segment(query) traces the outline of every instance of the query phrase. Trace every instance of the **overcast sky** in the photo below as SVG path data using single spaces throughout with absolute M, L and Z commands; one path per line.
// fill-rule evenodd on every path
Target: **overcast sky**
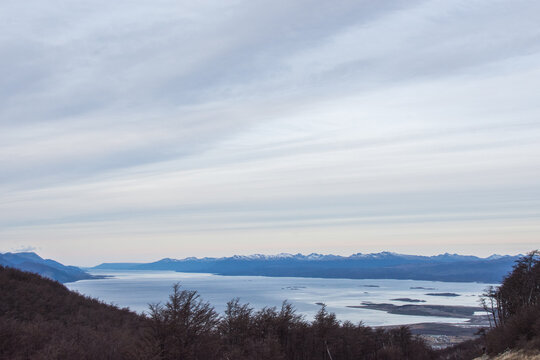
M 209 256 L 287 252 L 348 254 L 383 250 L 420 254 L 455 252 L 466 254 L 524 253 L 540 245 L 540 2 L 532 0 L 396 1 L 222 1 L 132 0 L 128 1 L 6 0 L 0 2 L 0 251 L 34 250 L 43 256 L 78 265 L 92 265 L 104 261 L 149 261 L 164 257 Z

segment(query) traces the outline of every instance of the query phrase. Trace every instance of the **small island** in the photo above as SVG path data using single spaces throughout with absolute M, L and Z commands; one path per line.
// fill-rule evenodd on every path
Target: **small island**
M 426 300 L 417 299 L 405 298 L 397 298 L 393 299 L 390 300 L 394 301 L 406 302 L 413 303 L 417 303 L 426 302 Z
M 424 295 L 432 296 L 449 297 L 457 297 L 462 295 L 455 293 L 446 292 L 444 293 L 428 293 Z

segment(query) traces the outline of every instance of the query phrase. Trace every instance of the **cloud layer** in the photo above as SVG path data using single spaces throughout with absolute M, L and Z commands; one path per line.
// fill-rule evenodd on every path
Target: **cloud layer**
M 540 101 L 540 29 L 536 23 L 540 4 L 534 1 L 341 1 L 323 5 L 305 1 L 184 1 L 53 1 L 2 2 L 0 11 L 0 250 L 37 246 L 44 255 L 83 265 L 106 260 L 148 260 L 159 257 L 289 251 L 346 253 L 385 250 L 419 253 L 453 251 L 476 254 L 525 252 L 537 245 L 540 228 Z

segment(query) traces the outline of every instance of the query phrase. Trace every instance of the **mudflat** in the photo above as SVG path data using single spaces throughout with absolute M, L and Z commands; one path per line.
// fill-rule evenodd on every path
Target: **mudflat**
M 401 305 L 397 305 L 386 303 L 380 303 L 362 302 L 362 305 L 351 305 L 346 307 L 353 308 L 364 308 L 383 311 L 393 314 L 424 316 L 432 316 L 456 318 L 464 318 L 473 316 L 475 312 L 482 311 L 482 307 L 464 306 L 434 305 L 417 305 L 413 304 Z

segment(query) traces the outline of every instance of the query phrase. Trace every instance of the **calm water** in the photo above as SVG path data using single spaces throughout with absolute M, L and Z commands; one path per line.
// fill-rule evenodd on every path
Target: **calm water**
M 168 271 L 117 271 L 95 270 L 90 273 L 97 275 L 112 275 L 111 279 L 85 280 L 67 284 L 68 288 L 122 307 L 127 307 L 138 312 L 146 312 L 149 303 L 166 302 L 173 283 L 179 282 L 183 289 L 197 290 L 205 301 L 210 302 L 219 312 L 223 311 L 227 302 L 234 297 L 239 297 L 242 303 L 249 302 L 256 310 L 265 306 L 280 306 L 283 300 L 287 300 L 295 306 L 298 312 L 304 314 L 309 321 L 320 308 L 317 302 L 326 303 L 329 311 L 335 312 L 340 320 L 361 321 L 370 326 L 407 324 L 426 322 L 446 322 L 459 323 L 468 319 L 462 319 L 401 315 L 396 315 L 374 310 L 346 308 L 351 305 L 359 305 L 364 301 L 392 303 L 400 306 L 407 303 L 390 300 L 396 298 L 409 298 L 426 300 L 425 304 L 456 305 L 478 306 L 478 297 L 488 285 L 479 283 L 458 283 L 404 280 L 368 280 L 293 278 L 246 276 L 222 276 L 209 274 L 183 273 Z M 439 297 L 424 295 L 431 292 L 449 292 L 461 294 L 457 297 Z M 432 289 L 411 289 L 411 287 L 420 287 Z

